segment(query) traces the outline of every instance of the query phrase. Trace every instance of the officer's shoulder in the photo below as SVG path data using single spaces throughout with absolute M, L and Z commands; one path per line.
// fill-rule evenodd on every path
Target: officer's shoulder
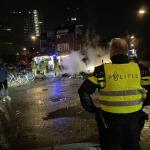
M 96 66 L 94 69 L 94 71 L 100 71 L 104 69 L 104 65 L 98 65 L 100 66 Z
M 108 63 L 106 63 L 95 67 L 94 71 L 99 71 L 97 72 L 101 71 L 104 71 L 104 65 L 108 65 L 113 63 L 110 62 Z
M 104 65 L 98 65 L 100 66 L 96 66 L 94 69 L 94 71 L 93 75 L 97 77 L 102 76 L 104 76 Z
M 138 63 L 138 66 L 141 68 L 147 68 L 144 64 L 140 63 Z
M 140 69 L 140 71 L 143 76 L 147 76 L 148 75 L 149 77 L 150 73 L 148 67 L 140 63 L 138 65 Z
M 141 70 L 148 70 L 148 67 L 141 63 L 138 64 L 138 65 Z

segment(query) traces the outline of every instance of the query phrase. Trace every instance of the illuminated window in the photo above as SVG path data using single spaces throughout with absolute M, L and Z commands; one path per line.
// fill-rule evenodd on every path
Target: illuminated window
M 69 43 L 60 43 L 62 44 L 57 44 L 57 50 L 60 51 L 69 51 Z
M 77 21 L 77 18 L 75 17 L 70 19 L 72 20 L 70 21 Z
M 9 28 L 5 29 L 8 31 L 12 31 L 13 30 Z
M 56 34 L 56 38 L 59 39 L 62 37 L 58 34 L 57 36 Z
M 40 32 L 39 23 L 38 11 L 37 10 L 33 10 L 33 14 L 34 14 L 33 18 L 34 20 L 34 24 L 35 32 L 36 36 L 40 36 Z

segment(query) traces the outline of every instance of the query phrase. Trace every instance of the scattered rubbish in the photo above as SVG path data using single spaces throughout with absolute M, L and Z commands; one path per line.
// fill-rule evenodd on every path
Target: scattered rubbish
M 42 89 L 42 91 L 47 91 L 49 89 Z
M 78 111 L 80 112 L 75 112 L 78 114 L 82 113 L 82 111 Z

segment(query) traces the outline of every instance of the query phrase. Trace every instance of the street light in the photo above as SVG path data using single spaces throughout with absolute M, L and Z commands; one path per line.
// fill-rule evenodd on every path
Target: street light
M 139 43 L 139 55 L 142 59 L 143 58 L 148 56 L 146 50 L 150 49 L 148 47 L 150 46 L 147 46 L 149 42 L 150 38 L 149 37 L 150 34 L 149 29 L 150 21 L 149 23 L 150 9 L 148 6 L 144 5 L 140 7 L 137 12 L 138 18 L 140 20 L 138 29 Z
M 34 50 L 37 44 L 37 40 L 38 40 L 36 36 L 35 35 L 31 35 L 30 37 L 31 41 L 30 40 L 31 47 L 31 51 Z
M 129 48 L 131 49 L 136 48 L 137 44 L 137 37 L 133 34 L 128 36 Z
M 137 13 L 139 17 L 144 18 L 142 17 L 148 14 L 148 8 L 145 6 L 144 6 L 140 8 Z
M 146 11 L 145 9 L 141 9 L 138 11 L 139 15 L 143 15 L 147 12 Z
M 32 35 L 31 38 L 32 41 L 35 41 L 36 40 L 36 36 Z
M 130 45 L 131 48 L 134 48 L 135 46 L 132 42 Z
M 24 47 L 23 46 L 23 51 L 26 51 L 28 49 Z
M 136 36 L 132 35 L 131 34 L 130 39 L 135 39 L 135 37 Z

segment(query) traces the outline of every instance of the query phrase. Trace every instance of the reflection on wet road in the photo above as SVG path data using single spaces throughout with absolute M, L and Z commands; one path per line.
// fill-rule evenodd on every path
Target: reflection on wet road
M 73 79 L 65 78 L 67 79 L 55 78 L 51 78 L 48 80 L 35 82 L 35 83 L 21 87 L 15 88 L 10 89 L 10 93 L 12 100 L 10 104 L 5 106 L 7 113 L 4 115 L 0 110 L 0 115 L 2 123 L 4 127 L 4 134 L 8 135 L 11 146 L 13 146 L 15 150 L 27 150 L 27 149 L 44 147 L 59 144 L 65 144 L 83 142 L 98 142 L 98 134 L 96 124 L 94 119 L 94 115 L 86 112 L 82 109 L 77 92 L 82 80 L 78 79 Z M 150 134 L 149 130 L 150 128 L 150 120 L 146 122 L 146 123 L 144 128 L 142 132 L 141 140 L 142 150 L 149 150 L 150 142 L 149 144 Z M 144 109 L 150 116 L 150 108 L 148 107 Z M 95 95 L 94 99 L 97 100 L 97 95 Z M 10 118 L 7 120 L 5 119 Z
M 47 81 L 38 82 L 31 85 L 27 87 L 23 87 L 11 89 L 11 94 L 13 101 L 13 105 L 14 109 L 20 111 L 22 115 L 21 120 L 23 129 L 19 140 L 23 143 L 19 146 L 29 148 L 34 147 L 38 147 L 47 146 L 55 144 L 61 144 L 74 143 L 84 141 L 97 141 L 97 129 L 96 124 L 94 120 L 94 116 L 88 113 L 83 110 L 80 104 L 79 99 L 77 92 L 78 88 L 83 80 L 76 79 L 72 79 L 66 78 L 67 79 L 56 78 L 52 78 Z

